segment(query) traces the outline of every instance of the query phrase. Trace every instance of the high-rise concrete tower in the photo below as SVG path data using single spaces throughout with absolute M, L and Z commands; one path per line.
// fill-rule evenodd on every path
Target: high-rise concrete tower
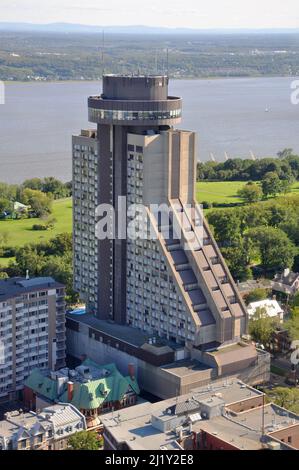
M 81 135 L 73 138 L 74 249 L 75 287 L 86 302 L 88 308 L 97 318 L 130 325 L 152 334 L 195 347 L 214 343 L 221 344 L 237 341 L 247 328 L 247 314 L 235 284 L 206 223 L 199 227 L 200 212 L 195 206 L 196 152 L 196 135 L 192 132 L 173 129 L 181 119 L 182 100 L 168 95 L 168 76 L 129 76 L 107 75 L 103 77 L 103 94 L 88 98 L 89 121 L 97 124 L 97 131 L 82 131 Z M 127 205 L 142 204 L 145 208 L 146 221 L 152 225 L 155 237 L 134 239 L 124 236 L 113 239 L 97 240 L 95 233 L 96 218 L 95 209 L 100 204 L 111 204 L 115 209 L 116 227 L 126 208 L 118 207 L 119 196 L 126 196 Z M 152 209 L 153 204 L 168 206 L 172 212 L 167 224 L 161 223 Z M 191 233 L 195 242 L 186 250 Z M 174 224 L 181 229 L 179 238 L 173 228 Z M 126 213 L 125 218 L 128 224 L 131 220 L 131 215 Z M 170 230 L 171 236 L 166 236 L 166 229 Z M 189 203 L 194 209 L 185 209 Z

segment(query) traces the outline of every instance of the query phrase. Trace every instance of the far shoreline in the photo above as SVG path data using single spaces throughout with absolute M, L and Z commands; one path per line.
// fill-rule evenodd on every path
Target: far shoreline
M 267 79 L 280 79 L 287 78 L 295 80 L 299 78 L 299 76 L 293 75 L 255 75 L 253 76 L 230 76 L 224 77 L 220 76 L 204 77 L 168 77 L 172 81 L 206 81 L 229 80 L 234 80 Z M 28 80 L 24 81 L 16 80 L 5 80 L 2 82 L 6 85 L 15 84 L 49 84 L 80 83 L 94 83 L 101 82 L 102 79 L 97 80 L 95 79 L 89 79 L 79 80 L 73 79 L 67 80 Z

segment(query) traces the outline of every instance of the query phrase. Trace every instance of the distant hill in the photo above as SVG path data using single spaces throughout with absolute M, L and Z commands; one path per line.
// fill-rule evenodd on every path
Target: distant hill
M 0 31 L 33 32 L 73 33 L 101 33 L 104 29 L 106 33 L 119 34 L 243 34 L 256 34 L 299 33 L 299 29 L 203 29 L 181 28 L 174 28 L 147 26 L 141 25 L 117 26 L 104 26 L 88 25 L 65 23 L 36 24 L 30 23 L 18 23 L 0 22 Z

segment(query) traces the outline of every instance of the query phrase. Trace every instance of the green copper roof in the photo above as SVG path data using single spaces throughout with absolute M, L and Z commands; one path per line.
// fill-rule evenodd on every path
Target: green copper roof
M 39 394 L 51 400 L 55 401 L 57 398 L 57 386 L 55 381 L 48 377 L 45 377 L 38 369 L 34 369 L 30 375 L 25 381 L 24 385 L 30 388 Z
M 105 402 L 120 401 L 129 390 L 133 390 L 136 394 L 140 394 L 140 390 L 136 380 L 129 377 L 122 376 L 114 364 L 109 364 L 104 366 L 100 366 L 88 358 L 81 364 L 86 367 L 90 366 L 100 370 L 104 369 L 109 371 L 110 375 L 84 383 L 74 382 L 73 400 L 70 402 L 79 409 L 94 409 L 99 407 Z M 66 403 L 68 402 L 67 385 L 64 385 L 62 393 L 58 396 L 57 391 L 56 381 L 41 374 L 39 370 L 35 369 L 24 384 L 36 392 L 54 401 L 57 400 Z

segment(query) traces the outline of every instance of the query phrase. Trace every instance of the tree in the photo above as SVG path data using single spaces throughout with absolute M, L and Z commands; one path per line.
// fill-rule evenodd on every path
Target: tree
M 291 340 L 291 341 L 299 339 L 299 318 L 298 314 L 295 313 L 297 312 L 293 312 L 291 318 L 285 322 L 284 321 L 284 326 L 288 333 L 288 335 Z
M 285 178 L 280 180 L 280 188 L 279 192 L 285 194 L 286 194 L 291 191 L 291 186 L 294 182 L 293 178 L 291 177 L 287 177 Z
M 295 179 L 299 179 L 299 156 L 297 155 L 293 155 L 286 157 L 285 161 L 288 165 Z
M 274 318 L 268 316 L 264 308 L 258 308 L 252 317 L 249 322 L 249 331 L 255 341 L 260 343 L 264 345 L 269 345 L 271 338 L 277 327 L 279 323 L 279 319 Z
M 299 292 L 297 292 L 294 297 L 292 301 L 292 306 L 295 307 L 299 307 Z
M 73 290 L 73 276 L 72 257 L 72 253 L 73 252 L 69 251 L 62 255 L 45 257 L 45 261 L 43 264 L 41 271 L 41 275 L 50 276 L 52 277 L 66 286 L 66 290 L 67 298 L 66 300 L 68 304 L 72 304 L 78 301 L 78 293 Z
M 217 241 L 224 245 L 232 245 L 235 241 L 237 244 L 240 240 L 241 234 L 241 222 L 239 214 L 236 210 L 223 210 L 219 211 L 214 211 L 208 215 L 208 219 L 209 223 L 213 225 L 215 237 Z
M 299 389 L 294 388 L 282 387 L 277 387 L 268 391 L 267 395 L 274 403 L 295 413 L 299 413 Z
M 69 305 L 78 302 L 78 293 L 73 290 L 73 278 L 72 255 L 72 238 L 71 234 L 63 233 L 58 235 L 50 241 L 37 244 L 25 245 L 24 247 L 17 249 L 15 256 L 15 262 L 11 262 L 5 270 L 9 276 L 24 276 L 28 268 L 30 276 L 49 276 L 60 282 L 66 286 L 66 300 Z
M 27 188 L 22 192 L 22 202 L 27 205 L 30 205 L 31 209 L 36 213 L 37 217 L 41 217 L 50 214 L 52 210 L 52 198 L 42 192 L 38 190 L 34 190 Z
M 249 266 L 250 262 L 251 250 L 249 244 L 243 241 L 245 240 L 240 240 L 239 245 L 235 246 L 228 247 L 221 250 L 223 255 L 224 256 L 232 275 L 236 281 L 244 281 L 248 279 L 252 279 L 252 274 L 251 270 Z
M 73 450 L 98 450 L 101 446 L 101 441 L 96 432 L 92 431 L 81 431 L 74 434 L 69 438 L 68 443 L 72 451 Z
M 15 201 L 16 199 L 18 187 L 17 185 L 10 185 L 6 183 L 0 182 L 0 197 L 11 201 Z
M 272 227 L 258 227 L 258 228 L 249 230 L 245 237 L 252 239 L 251 240 L 256 244 L 258 248 L 262 266 L 265 271 L 272 270 L 281 270 L 287 267 L 291 268 L 294 262 L 294 258 L 296 253 L 295 247 L 286 234 L 280 229 Z
M 246 295 L 245 299 L 247 304 L 249 304 L 249 303 L 263 300 L 267 298 L 269 293 L 269 290 L 262 288 L 257 288 L 253 290 L 250 293 Z
M 57 236 L 50 240 L 49 245 L 49 251 L 48 249 L 49 254 L 60 255 L 62 255 L 68 252 L 72 252 L 72 234 L 66 233 L 62 233 L 57 235 L 55 235 Z
M 284 159 L 289 157 L 293 155 L 293 149 L 291 148 L 286 148 L 281 151 L 277 152 L 277 156 L 281 159 Z
M 52 193 L 56 199 L 57 198 L 65 197 L 69 196 L 70 192 L 67 186 L 59 180 L 53 177 L 45 177 L 43 184 L 42 190 L 46 193 Z
M 275 196 L 282 191 L 281 181 L 277 173 L 275 172 L 268 172 L 263 178 L 261 183 L 262 187 L 262 190 L 265 197 L 272 196 L 276 197 Z
M 34 178 L 28 179 L 23 182 L 23 188 L 28 188 L 34 190 L 42 190 L 43 183 L 42 179 L 36 177 Z
M 41 273 L 46 262 L 46 258 L 42 254 L 38 253 L 36 247 L 29 245 L 25 245 L 25 246 L 17 250 L 16 255 L 16 261 L 11 266 L 12 270 L 14 268 L 17 274 L 17 275 L 25 276 L 27 268 L 30 272 L 31 276 L 39 276 Z
M 263 193 L 263 192 L 259 184 L 249 182 L 248 184 L 238 191 L 238 196 L 242 199 L 247 203 L 252 203 L 257 202 L 262 199 Z
M 13 205 L 11 201 L 9 199 L 1 197 L 0 200 L 0 215 L 4 212 L 8 211 L 12 211 L 13 207 Z

